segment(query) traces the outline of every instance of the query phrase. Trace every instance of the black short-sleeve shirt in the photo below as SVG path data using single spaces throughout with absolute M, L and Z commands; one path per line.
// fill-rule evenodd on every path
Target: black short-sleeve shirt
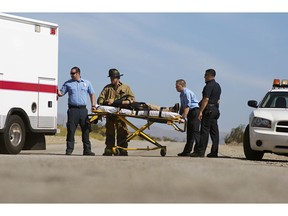
M 221 88 L 219 84 L 213 79 L 209 81 L 208 81 L 203 89 L 202 94 L 203 98 L 209 98 L 209 100 L 208 104 L 217 104 L 220 99 L 221 92 Z

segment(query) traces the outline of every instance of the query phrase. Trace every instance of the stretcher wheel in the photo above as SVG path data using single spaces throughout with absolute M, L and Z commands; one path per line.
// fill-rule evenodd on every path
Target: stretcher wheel
M 161 148 L 160 153 L 160 154 L 163 158 L 166 154 L 166 148 Z
M 119 156 L 120 154 L 120 150 L 119 149 L 114 147 L 113 149 L 112 147 L 112 151 L 114 155 Z

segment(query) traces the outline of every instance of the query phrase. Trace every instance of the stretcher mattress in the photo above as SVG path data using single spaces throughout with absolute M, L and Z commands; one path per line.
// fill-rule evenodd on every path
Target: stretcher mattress
M 146 116 L 151 116 L 164 118 L 168 118 L 172 119 L 181 118 L 181 117 L 182 116 L 177 113 L 173 112 L 161 111 L 161 114 L 160 111 L 152 110 L 140 110 L 138 111 L 126 109 L 121 108 L 119 111 L 119 108 L 110 106 L 106 106 L 100 105 L 102 106 L 98 106 L 97 109 L 98 110 L 109 113 L 116 113 L 125 115 Z

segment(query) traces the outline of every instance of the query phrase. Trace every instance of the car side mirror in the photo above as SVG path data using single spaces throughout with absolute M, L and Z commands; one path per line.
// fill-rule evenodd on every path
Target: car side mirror
M 258 102 L 255 100 L 249 100 L 247 104 L 248 104 L 248 106 L 255 108 L 259 107 L 258 106 Z

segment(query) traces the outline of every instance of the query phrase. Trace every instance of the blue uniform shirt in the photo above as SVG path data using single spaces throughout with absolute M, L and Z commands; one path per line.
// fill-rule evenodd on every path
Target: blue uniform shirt
M 197 107 L 199 108 L 199 102 L 196 97 L 196 96 L 192 91 L 187 88 L 184 88 L 182 92 L 180 94 L 180 104 L 181 102 L 180 114 L 183 114 L 184 109 L 187 107 L 189 107 L 190 110 Z
M 68 105 L 77 106 L 86 106 L 87 104 L 87 100 L 88 94 L 90 95 L 95 93 L 95 92 L 90 82 L 87 80 L 82 79 L 79 81 L 71 79 L 65 82 L 60 90 L 62 94 L 66 94 L 68 91 Z

